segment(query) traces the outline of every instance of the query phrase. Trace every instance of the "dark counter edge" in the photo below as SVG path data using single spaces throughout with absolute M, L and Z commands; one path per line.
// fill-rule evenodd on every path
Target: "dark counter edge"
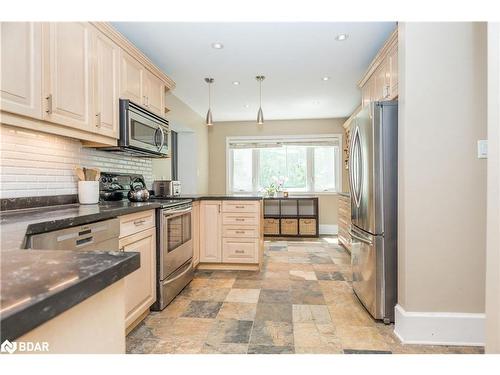
M 0 341 L 16 339 L 73 307 L 88 298 L 94 295 L 120 280 L 140 267 L 140 254 L 134 252 L 128 257 L 118 262 L 112 266 L 100 272 L 81 280 L 77 283 L 29 306 L 6 317 L 2 317 L 0 325 L 0 330 L 1 336 Z M 48 310 L 47 306 L 54 306 Z
M 211 200 L 262 200 L 266 197 L 258 196 L 246 196 L 214 195 L 193 195 L 185 194 L 187 195 L 173 196 L 169 196 L 168 199 L 191 199 L 192 201 Z
M 52 231 L 96 222 L 117 217 L 123 215 L 159 208 L 162 206 L 158 203 L 152 202 L 143 202 L 149 204 L 135 207 L 116 208 L 107 212 L 84 215 L 49 221 L 29 224 L 27 228 L 25 236 L 30 235 L 48 232 Z

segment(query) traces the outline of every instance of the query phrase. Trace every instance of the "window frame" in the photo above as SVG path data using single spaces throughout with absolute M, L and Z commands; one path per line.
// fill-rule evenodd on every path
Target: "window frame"
M 283 142 L 296 140 L 319 141 L 326 139 L 337 139 L 338 143 L 338 151 L 337 156 L 334 161 L 337 167 L 335 172 L 338 183 L 335 190 L 318 191 L 314 191 L 314 151 L 312 147 L 307 150 L 307 174 L 306 183 L 307 191 L 289 191 L 295 195 L 308 195 L 312 194 L 319 195 L 336 195 L 342 191 L 342 183 L 343 173 L 342 169 L 343 163 L 343 135 L 340 133 L 331 133 L 333 134 L 301 135 L 281 135 L 259 136 L 226 136 L 226 194 L 254 194 L 259 193 L 258 186 L 259 157 L 258 152 L 252 151 L 252 191 L 233 191 L 233 165 L 230 144 L 238 141 L 245 142 L 270 140 L 268 141 L 283 141 Z

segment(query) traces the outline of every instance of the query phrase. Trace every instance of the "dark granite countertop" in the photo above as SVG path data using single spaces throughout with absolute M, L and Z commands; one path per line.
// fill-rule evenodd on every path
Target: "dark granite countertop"
M 0 252 L 1 264 L 0 326 L 1 342 L 7 339 L 12 340 L 17 338 L 95 294 L 139 268 L 140 264 L 140 257 L 138 252 L 89 252 L 46 250 L 9 250 Z
M 21 249 L 25 247 L 25 236 L 28 235 L 47 232 L 90 223 L 116 217 L 122 215 L 160 207 L 159 203 L 155 201 L 134 203 L 127 200 L 122 201 L 108 202 L 92 205 L 85 205 L 73 204 L 57 206 L 52 206 L 30 209 L 7 211 L 0 212 L 1 250 Z
M 71 204 L 0 212 L 1 245 L 0 249 L 1 277 L 0 309 L 1 341 L 15 339 L 72 307 L 136 270 L 140 265 L 140 255 L 136 252 L 92 252 L 49 250 L 24 250 L 26 234 L 36 234 L 81 225 L 112 218 L 122 215 L 160 207 L 159 203 L 153 201 L 149 202 L 134 203 L 125 200 L 116 202 L 105 202 L 94 205 Z

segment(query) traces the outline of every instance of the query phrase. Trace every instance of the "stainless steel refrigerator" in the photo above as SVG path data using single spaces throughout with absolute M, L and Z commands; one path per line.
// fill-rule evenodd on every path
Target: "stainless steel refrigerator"
M 351 136 L 349 166 L 349 178 L 351 193 L 351 221 L 350 232 L 352 239 L 352 247 L 353 289 L 359 299 L 375 319 L 380 319 L 387 323 L 394 321 L 394 309 L 397 302 L 397 150 L 397 132 L 398 106 L 395 102 L 376 102 L 361 111 L 354 120 L 351 130 Z

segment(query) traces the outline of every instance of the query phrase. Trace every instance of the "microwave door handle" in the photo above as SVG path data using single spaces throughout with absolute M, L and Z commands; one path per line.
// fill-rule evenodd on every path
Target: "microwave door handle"
M 161 143 L 159 147 L 159 151 L 161 151 L 163 149 L 165 141 L 165 134 L 163 129 L 161 125 L 157 128 L 160 130 L 161 134 Z

